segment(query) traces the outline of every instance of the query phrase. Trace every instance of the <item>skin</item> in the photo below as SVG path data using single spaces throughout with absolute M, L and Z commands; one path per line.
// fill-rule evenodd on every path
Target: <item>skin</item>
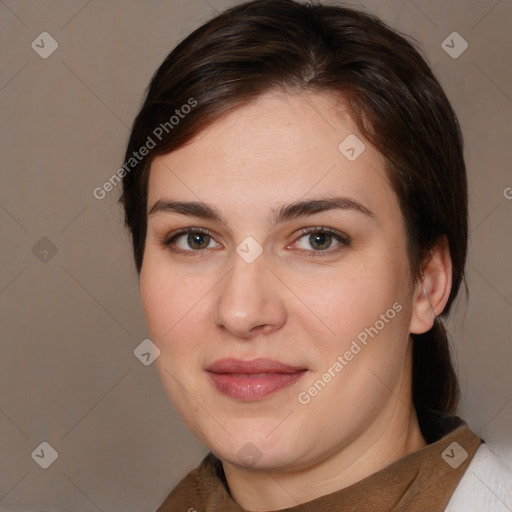
M 447 245 L 441 241 L 424 265 L 422 282 L 411 280 L 402 213 L 386 176 L 384 157 L 358 132 L 341 99 L 324 93 L 298 93 L 270 92 L 224 116 L 199 133 L 190 143 L 153 161 L 149 174 L 148 213 L 157 200 L 202 201 L 215 206 L 222 214 L 224 222 L 166 211 L 149 214 L 144 260 L 140 278 L 141 297 L 150 336 L 161 352 L 156 362 L 164 388 L 187 426 L 222 462 L 232 497 L 243 507 L 257 511 L 291 507 L 351 485 L 425 445 L 411 400 L 412 333 L 426 332 L 445 305 L 451 285 L 451 266 Z M 238 401 L 216 391 L 204 368 L 224 356 L 247 360 L 262 356 L 309 369 L 306 375 L 292 386 L 257 401 Z M 317 382 L 364 329 L 374 325 L 396 302 L 403 307 L 306 406 L 298 402 L 298 395 Z M 285 203 L 334 195 L 352 199 L 373 213 L 368 215 L 354 209 L 333 209 L 275 224 L 268 220 L 271 210 Z M 327 237 L 324 250 L 300 229 L 328 227 L 350 237 L 349 246 Z M 205 228 L 213 234 L 190 246 L 186 234 L 167 247 L 161 242 L 172 233 L 187 227 Z M 367 146 L 363 153 L 351 162 L 337 148 L 349 134 L 354 134 Z M 235 250 L 248 235 L 254 238 L 264 251 L 249 264 Z M 237 454 L 245 445 L 255 457 L 244 462 Z M 173 253 L 172 247 L 189 253 Z

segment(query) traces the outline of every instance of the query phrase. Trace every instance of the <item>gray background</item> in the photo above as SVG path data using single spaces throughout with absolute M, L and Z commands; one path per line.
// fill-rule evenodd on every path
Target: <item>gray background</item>
M 155 366 L 143 366 L 132 351 L 147 337 L 130 247 L 117 203 L 119 187 L 99 201 L 91 194 L 121 166 L 129 130 L 151 75 L 176 43 L 218 11 L 239 2 L 219 0 L 90 0 L 6 0 L 0 4 L 0 45 L 1 160 L 0 215 L 1 237 L 0 305 L 2 326 L 0 368 L 0 509 L 15 511 L 94 512 L 155 510 L 178 480 L 199 463 L 206 451 L 185 428 L 162 390 Z M 464 398 L 459 415 L 512 467 L 511 248 L 512 195 L 511 148 L 512 78 L 510 73 L 512 0 L 371 0 L 359 2 L 394 27 L 417 38 L 458 113 L 465 138 L 471 201 L 471 239 L 468 266 L 469 304 L 461 303 L 450 323 Z M 59 43 L 55 53 L 43 60 L 30 45 L 45 30 Z M 456 30 L 470 45 L 460 57 L 453 59 L 443 49 L 441 43 Z M 50 468 L 42 469 L 30 454 L 44 441 L 59 453 Z

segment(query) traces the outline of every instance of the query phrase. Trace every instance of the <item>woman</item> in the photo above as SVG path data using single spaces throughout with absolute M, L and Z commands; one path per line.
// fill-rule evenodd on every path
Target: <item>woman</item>
M 467 242 L 467 191 L 462 139 L 454 112 L 428 66 L 411 44 L 373 17 L 351 9 L 297 3 L 291 0 L 264 0 L 238 5 L 201 27 L 177 46 L 155 73 L 127 147 L 122 199 L 140 278 L 141 297 L 151 339 L 161 352 L 156 362 L 164 387 L 182 419 L 211 452 L 170 494 L 158 511 L 331 510 L 392 511 L 507 510 L 507 473 L 481 441 L 455 413 L 460 393 L 441 316 L 447 315 L 463 281 Z M 475 494 L 474 474 L 485 483 Z

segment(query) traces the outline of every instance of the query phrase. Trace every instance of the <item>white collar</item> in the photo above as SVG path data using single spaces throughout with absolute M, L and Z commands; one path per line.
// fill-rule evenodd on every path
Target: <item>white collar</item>
M 444 512 L 512 512 L 512 470 L 501 461 L 498 456 L 483 442 L 475 453 L 469 465 L 454 492 Z

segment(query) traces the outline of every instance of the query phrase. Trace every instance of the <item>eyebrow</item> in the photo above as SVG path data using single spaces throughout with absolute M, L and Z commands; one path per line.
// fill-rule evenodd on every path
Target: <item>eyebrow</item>
M 272 210 L 269 218 L 270 224 L 276 224 L 294 219 L 308 216 L 325 211 L 337 209 L 354 211 L 365 215 L 369 217 L 375 217 L 374 213 L 356 200 L 345 197 L 335 197 L 330 196 L 322 198 L 298 201 L 288 204 L 282 205 Z M 177 213 L 182 215 L 199 217 L 205 219 L 215 220 L 227 225 L 227 223 L 222 214 L 215 206 L 202 202 L 191 202 L 173 201 L 165 199 L 158 199 L 148 212 L 149 217 L 157 213 Z

